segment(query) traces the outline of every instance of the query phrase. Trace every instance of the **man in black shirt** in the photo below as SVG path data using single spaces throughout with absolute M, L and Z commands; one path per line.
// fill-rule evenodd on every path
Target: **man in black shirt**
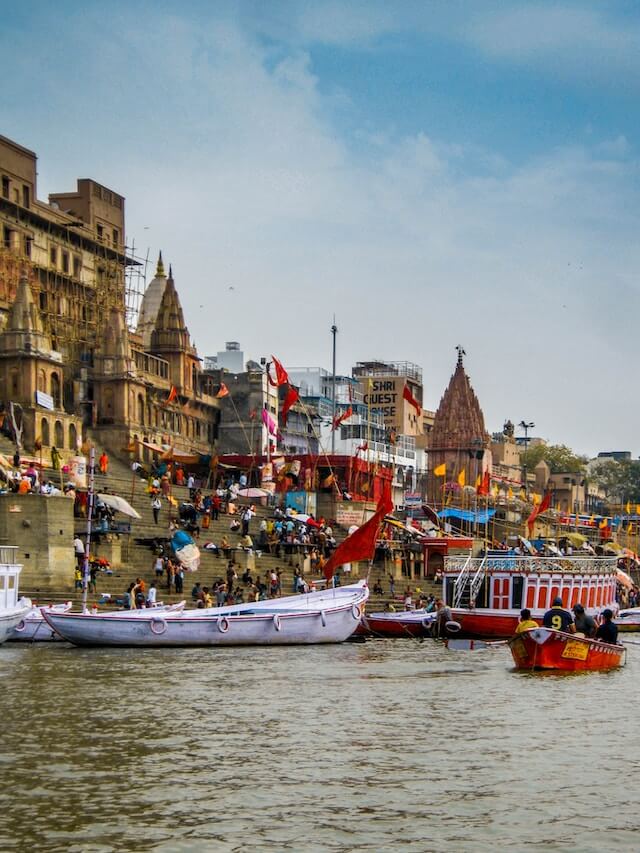
M 609 644 L 617 644 L 618 632 L 618 627 L 613 622 L 613 612 L 609 609 L 605 609 L 602 614 L 604 622 L 598 627 L 595 638 Z
M 543 619 L 543 626 L 549 628 L 559 631 L 571 633 L 575 633 L 576 628 L 571 613 L 563 609 L 562 600 L 560 597 L 554 599 L 552 608 L 545 613 Z

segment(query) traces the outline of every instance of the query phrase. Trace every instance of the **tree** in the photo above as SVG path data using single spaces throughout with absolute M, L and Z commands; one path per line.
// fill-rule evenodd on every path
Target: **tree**
M 533 471 L 538 463 L 543 460 L 548 464 L 552 474 L 566 473 L 584 474 L 588 460 L 586 456 L 577 455 L 568 447 L 564 445 L 553 445 L 537 444 L 522 452 L 520 457 L 521 463 L 528 471 Z
M 595 464 L 591 471 L 591 479 L 604 489 L 609 498 L 621 503 L 628 501 L 635 503 L 640 503 L 640 460 L 624 460 L 620 461 L 608 460 Z

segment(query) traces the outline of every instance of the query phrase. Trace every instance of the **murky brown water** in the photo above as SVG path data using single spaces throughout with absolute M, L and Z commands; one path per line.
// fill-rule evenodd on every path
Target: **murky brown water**
M 2 722 L 0 850 L 70 851 L 245 851 L 335 851 L 634 850 L 640 846 L 634 781 L 640 762 L 636 709 L 640 698 L 640 646 L 629 648 L 627 668 L 608 675 L 534 676 L 513 673 L 507 650 L 453 653 L 427 642 L 383 640 L 351 645 L 299 648 L 204 650 L 79 650 L 66 645 L 0 646 L 0 718 Z

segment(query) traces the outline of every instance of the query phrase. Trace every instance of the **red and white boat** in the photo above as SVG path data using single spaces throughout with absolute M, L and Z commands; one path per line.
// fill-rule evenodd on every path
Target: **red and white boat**
M 363 615 L 360 630 L 356 633 L 388 637 L 420 637 L 431 636 L 432 627 L 437 615 L 432 611 L 427 611 L 423 609 L 394 612 L 379 612 Z
M 624 665 L 626 649 L 622 646 L 609 644 L 568 633 L 542 627 L 523 632 L 507 641 L 517 670 L 599 671 L 609 670 Z
M 516 556 L 505 556 L 488 555 L 481 558 L 455 556 L 445 557 L 443 584 L 443 596 L 452 611 L 453 621 L 461 625 L 457 636 L 480 638 L 508 638 L 514 634 L 522 608 L 529 608 L 534 620 L 540 620 L 555 598 L 561 598 L 564 609 L 570 609 L 575 603 L 581 603 L 589 615 L 596 616 L 607 607 L 615 613 L 619 609 L 616 600 L 617 557 L 575 556 L 568 557 Z

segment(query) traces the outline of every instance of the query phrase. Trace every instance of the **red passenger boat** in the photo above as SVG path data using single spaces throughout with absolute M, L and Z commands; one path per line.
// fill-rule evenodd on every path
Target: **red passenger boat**
M 517 670 L 599 671 L 609 670 L 624 665 L 626 649 L 622 646 L 610 644 L 547 628 L 542 627 L 523 632 L 509 640 L 508 644 Z
M 581 603 L 589 615 L 597 616 L 605 607 L 617 612 L 616 596 L 617 558 L 587 556 L 565 557 L 490 555 L 480 558 L 451 556 L 445 559 L 443 597 L 452 610 L 453 620 L 460 625 L 459 636 L 487 639 L 507 638 L 515 634 L 521 608 L 529 608 L 534 620 L 540 621 L 555 599 L 560 597 L 563 607 L 568 610 L 576 603 Z

